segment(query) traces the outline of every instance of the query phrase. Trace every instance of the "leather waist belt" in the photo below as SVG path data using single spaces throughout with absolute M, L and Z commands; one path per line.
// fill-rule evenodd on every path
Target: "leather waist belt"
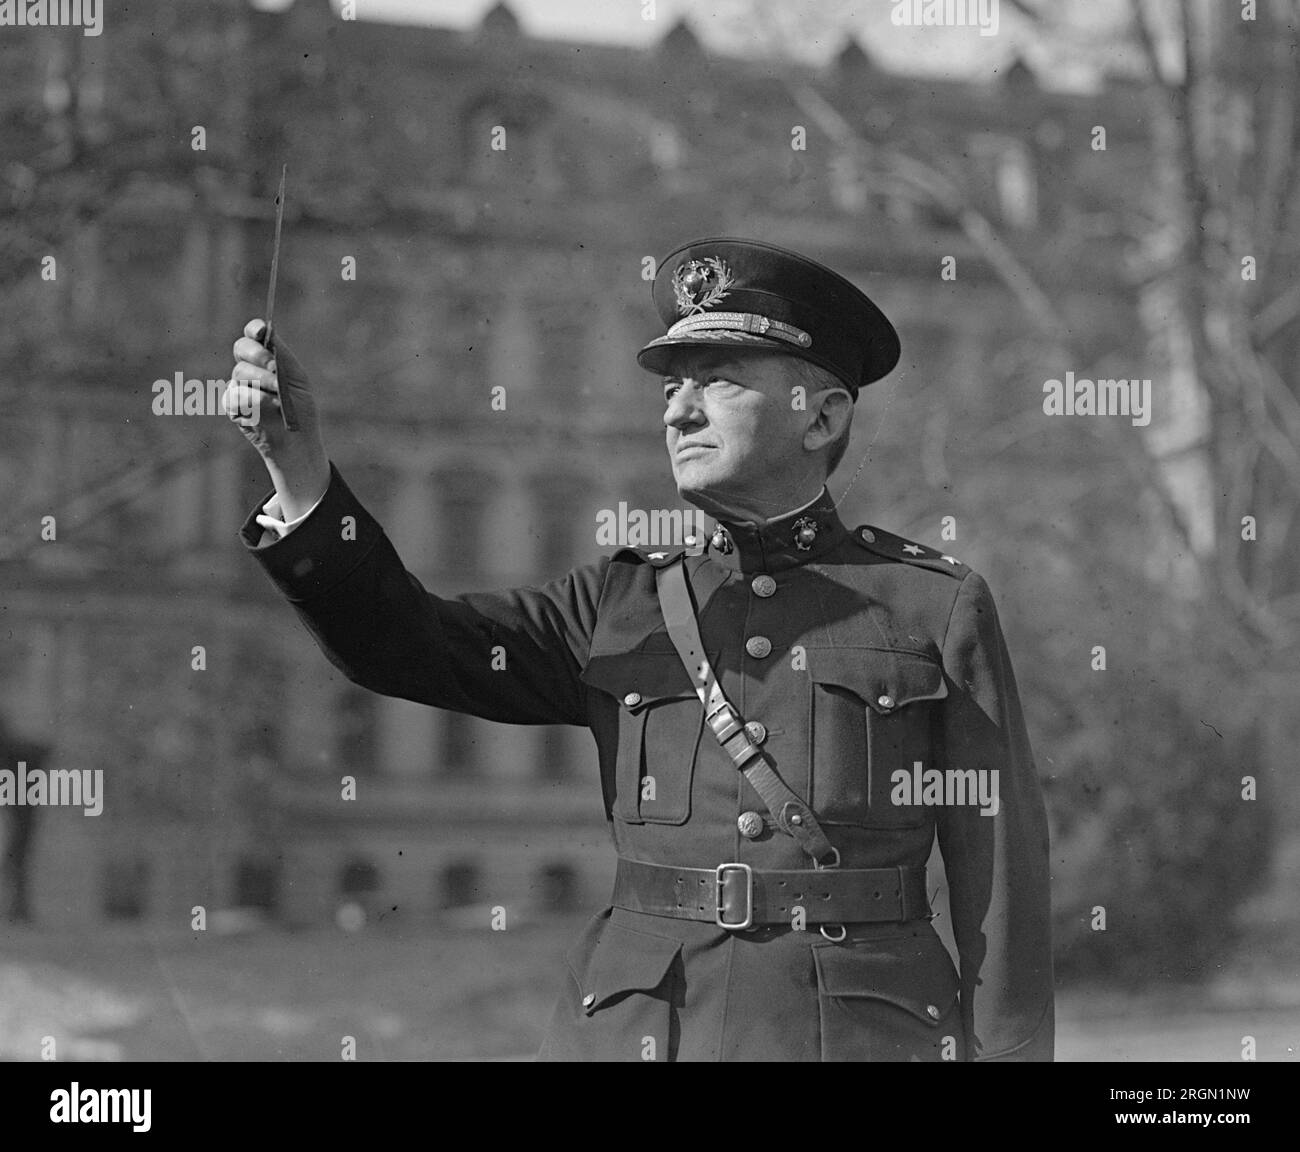
M 905 921 L 930 916 L 923 867 L 903 866 L 876 869 L 756 870 L 743 863 L 728 862 L 711 869 L 679 868 L 619 858 L 611 903 L 617 907 L 648 914 L 710 922 L 732 930 L 768 925 L 791 925 L 799 908 L 804 909 L 804 923 L 815 925 Z

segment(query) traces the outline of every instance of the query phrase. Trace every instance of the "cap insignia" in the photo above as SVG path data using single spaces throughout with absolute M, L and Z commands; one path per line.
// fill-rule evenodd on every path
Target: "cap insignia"
M 728 290 L 734 283 L 734 278 L 725 262 L 715 256 L 683 262 L 674 270 L 671 283 L 679 314 L 685 316 L 701 313 L 727 296 Z

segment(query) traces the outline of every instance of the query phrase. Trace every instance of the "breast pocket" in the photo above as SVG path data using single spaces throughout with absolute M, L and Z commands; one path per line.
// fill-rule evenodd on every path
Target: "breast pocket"
M 915 762 L 932 767 L 932 728 L 939 702 L 949 694 L 940 664 L 921 653 L 879 648 L 807 649 L 810 697 L 810 754 L 812 789 L 810 803 L 822 820 L 885 829 L 915 828 L 926 822 L 927 812 L 917 805 L 893 803 L 896 772 L 910 773 Z
M 586 683 L 614 697 L 618 704 L 618 742 L 613 813 L 627 823 L 684 824 L 690 817 L 693 778 L 703 727 L 703 708 L 676 652 L 636 652 L 593 656 L 581 677 Z

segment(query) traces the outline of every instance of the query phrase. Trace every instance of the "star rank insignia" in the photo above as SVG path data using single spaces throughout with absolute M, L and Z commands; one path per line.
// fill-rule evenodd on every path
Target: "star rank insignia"
M 662 547 L 646 546 L 622 546 L 615 552 L 615 556 L 622 554 L 636 555 L 656 569 L 675 563 L 680 556 L 692 554 L 686 545 L 667 545 Z
M 856 530 L 855 538 L 868 550 L 891 559 L 898 560 L 934 571 L 947 573 L 956 579 L 962 579 L 966 573 L 965 566 L 957 558 L 936 551 L 879 529 L 864 528 Z

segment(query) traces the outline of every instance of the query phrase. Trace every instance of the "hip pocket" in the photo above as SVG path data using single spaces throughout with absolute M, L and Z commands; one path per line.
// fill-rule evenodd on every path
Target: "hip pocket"
M 546 1045 L 555 1058 L 600 1061 L 665 1061 L 674 1058 L 684 984 L 678 959 L 681 942 L 629 929 L 602 916 L 594 920 L 567 956 L 569 984 Z
M 931 931 L 917 936 L 893 937 L 862 943 L 814 947 L 823 1061 L 904 1061 L 939 1062 L 963 1060 L 965 1046 L 958 1001 L 958 979 L 945 946 Z

